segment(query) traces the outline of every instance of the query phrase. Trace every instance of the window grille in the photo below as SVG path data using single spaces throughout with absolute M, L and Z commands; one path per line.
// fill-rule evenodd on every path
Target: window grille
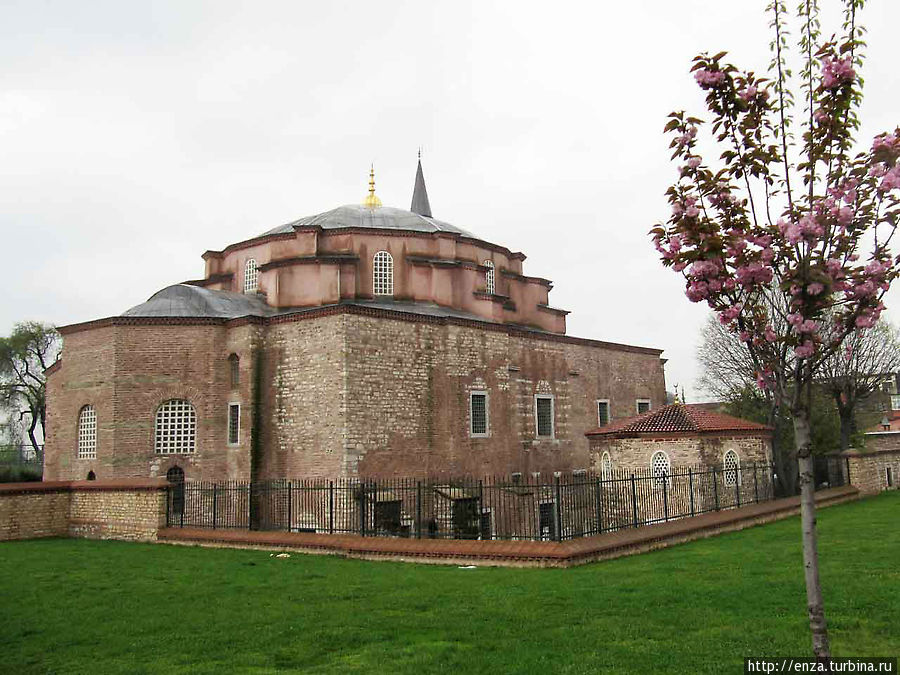
M 375 254 L 373 262 L 373 291 L 374 295 L 393 295 L 394 291 L 393 274 L 393 258 L 387 251 L 380 251 Z
M 239 442 L 240 420 L 240 404 L 234 403 L 229 404 L 228 427 L 228 445 L 237 445 Z
M 637 410 L 637 414 L 643 414 L 650 411 L 651 407 L 651 403 L 649 399 L 637 399 L 636 404 Z
M 473 392 L 470 396 L 470 416 L 471 424 L 470 431 L 472 436 L 486 436 L 488 432 L 487 401 L 487 394 L 483 392 Z
M 244 293 L 253 293 L 257 292 L 258 288 L 259 272 L 258 265 L 255 259 L 251 258 L 246 261 L 244 275 Z
M 667 478 L 670 472 L 670 462 L 667 454 L 663 451 L 657 451 L 652 455 L 651 462 L 651 472 L 654 478 L 654 485 L 661 486 Z
M 490 260 L 485 260 L 482 264 L 488 268 L 486 275 L 486 292 L 490 294 L 495 294 L 494 267 L 494 263 Z
M 543 396 L 537 395 L 535 399 L 536 429 L 538 437 L 552 438 L 554 434 L 554 426 L 553 421 L 554 413 L 553 398 L 550 396 Z
M 196 414 L 194 408 L 188 400 L 174 399 L 166 402 L 159 408 L 156 415 L 155 438 L 155 453 L 160 454 L 189 454 L 195 452 L 196 424 Z
M 238 387 L 240 383 L 240 364 L 239 357 L 233 353 L 229 357 L 229 371 L 231 388 L 234 389 Z
M 733 487 L 740 484 L 740 463 L 738 455 L 734 450 L 729 450 L 725 453 L 723 462 L 724 478 L 724 483 L 726 486 Z
M 97 423 L 96 411 L 92 405 L 85 405 L 81 410 L 79 415 L 78 432 L 78 442 L 77 455 L 78 459 L 96 459 Z
M 603 480 L 610 480 L 612 477 L 612 463 L 610 454 L 608 451 L 604 451 L 601 458 L 601 476 Z
M 610 419 L 609 412 L 609 400 L 600 400 L 597 402 L 598 408 L 598 422 L 599 426 L 604 426 L 608 424 Z

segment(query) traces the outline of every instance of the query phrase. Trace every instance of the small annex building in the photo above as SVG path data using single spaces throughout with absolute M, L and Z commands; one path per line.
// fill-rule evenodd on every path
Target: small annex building
M 63 357 L 47 371 L 47 430 L 44 479 L 60 480 L 166 476 L 188 480 L 260 480 L 286 478 L 422 477 L 499 475 L 588 469 L 590 462 L 589 430 L 666 404 L 663 360 L 659 349 L 567 336 L 565 311 L 550 305 L 551 280 L 525 273 L 524 254 L 433 217 L 419 161 L 410 210 L 384 206 L 376 195 L 373 170 L 366 200 L 293 221 L 204 255 L 204 277 L 172 285 L 119 315 L 62 327 Z
M 742 463 L 770 463 L 772 459 L 772 427 L 709 410 L 706 405 L 673 403 L 636 416 L 615 420 L 586 434 L 589 439 L 592 471 L 608 476 L 613 470 L 648 471 L 654 474 L 669 473 L 672 467 L 680 466 L 701 465 L 729 470 L 739 470 Z

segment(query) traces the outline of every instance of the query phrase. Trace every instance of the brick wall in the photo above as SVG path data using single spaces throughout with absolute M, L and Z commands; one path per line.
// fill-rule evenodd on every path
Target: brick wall
M 159 528 L 165 525 L 166 505 L 165 481 L 160 480 L 141 481 L 71 482 L 55 482 L 0 485 L 0 540 L 25 539 L 59 536 L 90 538 L 136 540 L 155 540 Z
M 865 451 L 851 450 L 841 454 L 848 459 L 850 475 L 850 483 L 864 493 L 870 494 L 890 489 L 900 489 L 900 432 L 872 432 L 865 434 Z M 888 478 L 890 469 L 890 485 Z

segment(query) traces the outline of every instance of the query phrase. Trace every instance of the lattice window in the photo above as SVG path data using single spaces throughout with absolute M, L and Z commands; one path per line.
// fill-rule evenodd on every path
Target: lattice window
M 604 480 L 610 480 L 612 477 L 613 470 L 611 458 L 609 451 L 604 451 L 601 458 L 601 478 Z
M 741 480 L 740 475 L 740 462 L 738 454 L 733 450 L 729 450 L 725 453 L 723 462 L 724 478 L 724 485 L 732 487 L 740 484 Z
M 244 279 L 244 293 L 254 293 L 258 291 L 259 273 L 258 265 L 256 259 L 250 258 L 245 262 Z
M 604 426 L 608 424 L 610 420 L 610 406 L 608 400 L 597 400 L 598 412 L 598 426 Z
M 472 392 L 470 395 L 470 432 L 472 436 L 488 436 L 488 417 L 487 392 Z
M 236 389 L 240 383 L 240 362 L 239 357 L 233 353 L 228 357 L 229 367 L 230 384 L 232 389 Z
M 494 263 L 490 260 L 485 260 L 482 264 L 488 268 L 486 275 L 486 292 L 491 294 L 495 294 L 495 291 Z
M 78 432 L 78 444 L 77 455 L 78 459 L 96 459 L 97 423 L 96 411 L 92 405 L 85 405 L 81 410 L 79 415 Z
M 236 445 L 239 443 L 240 421 L 240 404 L 236 403 L 229 404 L 228 427 L 228 445 Z
M 393 274 L 393 258 L 387 251 L 380 251 L 375 254 L 373 261 L 373 291 L 374 295 L 393 295 L 394 291 Z
M 155 453 L 160 454 L 189 454 L 195 452 L 196 426 L 196 414 L 194 408 L 188 400 L 174 399 L 166 402 L 159 408 L 156 415 L 155 436 Z
M 539 437 L 552 438 L 554 435 L 554 402 L 552 396 L 547 396 L 535 395 L 536 434 Z
M 657 451 L 652 455 L 651 462 L 651 472 L 654 479 L 654 484 L 661 486 L 670 473 L 670 461 L 668 455 L 663 451 Z

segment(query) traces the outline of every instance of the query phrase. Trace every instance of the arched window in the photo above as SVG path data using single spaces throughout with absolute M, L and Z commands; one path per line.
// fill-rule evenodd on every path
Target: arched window
M 86 478 L 88 481 L 92 481 L 96 480 L 96 476 L 95 472 L 93 470 L 89 471 Z
M 486 292 L 491 294 L 495 294 L 494 267 L 494 263 L 490 260 L 485 260 L 482 264 L 489 269 L 486 273 Z
M 154 446 L 156 454 L 188 454 L 195 452 L 196 422 L 196 414 L 194 408 L 188 400 L 174 399 L 166 402 L 160 406 L 156 413 L 155 436 Z
M 184 487 L 185 478 L 183 469 L 177 466 L 173 466 L 166 472 L 166 480 L 171 486 L 169 491 L 170 507 L 169 513 L 179 515 L 183 514 L 184 510 L 185 494 L 185 485 Z
M 373 295 L 393 295 L 394 291 L 393 274 L 393 258 L 387 251 L 380 251 L 375 254 L 373 261 Z
M 604 480 L 610 480 L 612 477 L 612 463 L 610 454 L 608 451 L 604 451 L 602 455 L 601 462 L 601 478 Z
M 655 485 L 662 485 L 664 481 L 670 472 L 670 462 L 667 454 L 663 451 L 658 451 L 653 454 L 651 460 L 651 471 Z
M 724 478 L 724 485 L 732 487 L 741 484 L 740 467 L 740 461 L 737 452 L 733 450 L 729 450 L 725 453 L 723 462 Z
M 244 293 L 253 293 L 257 292 L 258 288 L 259 272 L 258 265 L 255 259 L 251 258 L 245 262 L 244 279 Z
M 234 389 L 238 387 L 240 383 L 240 373 L 239 364 L 240 366 L 239 357 L 233 353 L 228 356 L 230 384 L 231 388 Z
M 79 414 L 77 455 L 78 459 L 96 459 L 97 421 L 95 409 L 92 405 L 85 405 L 81 410 Z

